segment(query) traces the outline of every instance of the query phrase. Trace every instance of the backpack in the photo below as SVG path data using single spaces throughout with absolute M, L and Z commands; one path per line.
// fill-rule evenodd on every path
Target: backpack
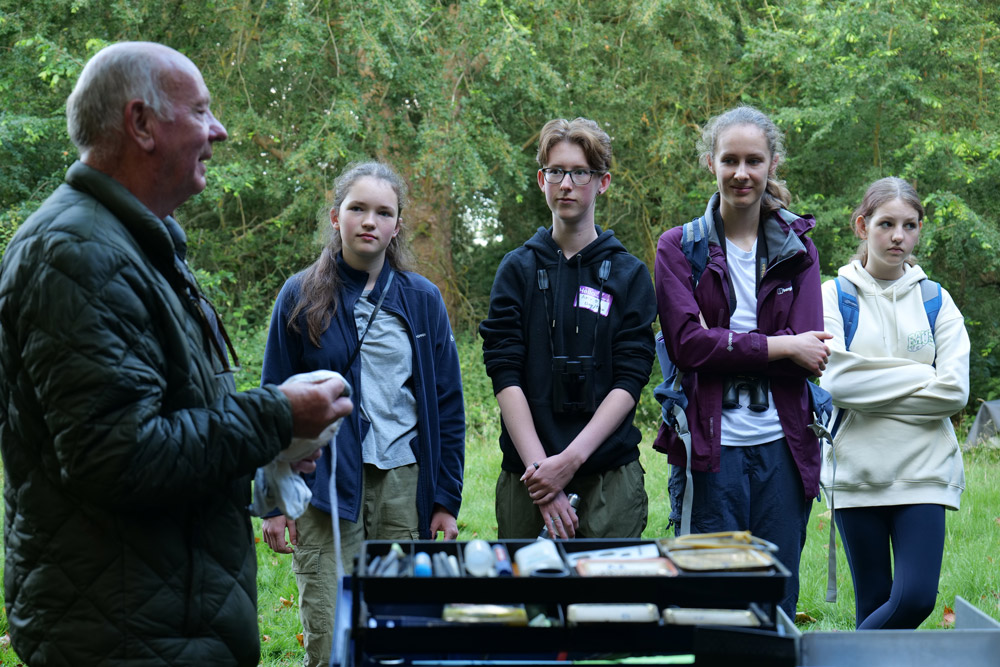
M 859 309 L 857 286 L 853 283 L 838 276 L 834 280 L 838 295 L 838 305 L 844 323 L 845 341 L 845 349 L 849 349 L 857 329 Z M 936 320 L 942 304 L 942 290 L 940 284 L 925 278 L 919 281 L 924 306 L 932 334 L 935 330 Z
M 674 430 L 684 445 L 686 456 L 686 471 L 674 465 L 669 473 L 668 492 L 671 507 L 670 524 L 678 527 L 677 535 L 685 535 L 690 533 L 691 506 L 693 502 L 693 482 L 691 472 L 691 461 L 692 453 L 691 436 L 685 412 L 688 402 L 682 386 L 683 374 L 671 360 L 661 331 L 655 336 L 655 349 L 664 380 L 654 389 L 654 396 L 661 405 L 661 417 L 666 427 Z M 708 261 L 709 224 L 703 216 L 682 225 L 681 248 L 691 267 L 693 287 L 697 287 Z
M 690 534 L 691 507 L 693 500 L 693 481 L 691 471 L 692 447 L 690 431 L 685 411 L 689 402 L 682 387 L 683 373 L 670 358 L 661 331 L 656 334 L 655 347 L 664 380 L 654 390 L 654 397 L 661 403 L 661 417 L 667 428 L 674 430 L 684 446 L 686 457 L 685 470 L 673 465 L 668 484 L 668 494 L 671 507 L 670 524 L 676 527 L 677 536 Z M 681 250 L 691 266 L 693 288 L 696 288 L 707 265 L 709 245 L 709 222 L 702 216 L 682 225 Z M 829 393 L 813 382 L 809 382 L 810 402 L 815 422 L 808 427 L 820 438 L 831 438 L 826 426 L 832 413 L 832 399 Z M 854 303 L 857 309 L 856 292 Z

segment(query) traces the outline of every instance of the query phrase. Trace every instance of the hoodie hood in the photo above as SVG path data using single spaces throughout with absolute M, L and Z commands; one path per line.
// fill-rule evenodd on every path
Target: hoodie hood
M 595 225 L 598 237 L 568 260 L 552 237 L 552 229 L 539 228 L 534 236 L 523 245 L 536 256 L 536 266 L 549 276 L 549 283 L 544 288 L 539 284 L 547 310 L 552 315 L 548 319 L 551 324 L 548 330 L 553 356 L 567 354 L 566 350 L 575 346 L 566 337 L 571 335 L 579 339 L 582 321 L 581 312 L 585 308 L 575 307 L 588 286 L 597 286 L 596 298 L 598 304 L 605 304 L 605 285 L 614 270 L 612 255 L 627 252 L 611 230 L 603 231 Z M 599 314 L 591 318 L 594 323 L 593 346 L 597 342 L 596 328 L 605 318 Z M 572 327 L 564 327 L 567 318 L 572 318 Z M 568 312 L 564 307 L 567 303 L 574 306 Z
M 626 251 L 625 247 L 615 238 L 615 233 L 611 230 L 602 231 L 599 226 L 595 225 L 598 237 L 569 260 L 573 265 L 588 266 L 602 261 L 612 254 Z M 560 259 L 567 261 L 552 236 L 552 228 L 539 227 L 534 236 L 524 243 L 524 247 L 533 251 L 538 259 L 539 265 L 547 268 L 557 264 Z
M 857 288 L 860 298 L 866 298 L 879 318 L 879 328 L 881 332 L 884 349 L 894 350 L 903 343 L 906 337 L 902 328 L 908 317 L 897 312 L 899 305 L 911 291 L 918 288 L 919 282 L 927 277 L 919 266 L 911 266 L 904 264 L 904 275 L 888 284 L 884 281 L 878 281 L 867 272 L 857 259 L 839 269 L 838 275 L 854 284 Z
M 886 298 L 898 299 L 917 286 L 919 282 L 927 277 L 925 273 L 920 266 L 903 264 L 904 272 L 903 276 L 885 287 L 881 286 L 879 282 L 867 272 L 858 260 L 854 260 L 838 270 L 838 275 L 850 281 L 858 287 L 859 293 L 870 295 L 880 295 Z

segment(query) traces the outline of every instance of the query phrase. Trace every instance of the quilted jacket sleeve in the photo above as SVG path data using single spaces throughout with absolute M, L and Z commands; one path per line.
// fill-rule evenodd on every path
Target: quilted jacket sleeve
M 83 500 L 99 504 L 164 504 L 196 500 L 222 484 L 248 474 L 275 456 L 291 438 L 291 414 L 287 401 L 274 386 L 235 394 L 224 389 L 224 378 L 216 377 L 206 353 L 204 334 L 193 313 L 154 269 L 137 264 L 129 254 L 87 238 L 49 239 L 26 255 L 32 270 L 20 269 L 16 288 L 21 295 L 16 324 L 23 386 L 33 387 L 37 429 L 51 445 L 62 485 Z

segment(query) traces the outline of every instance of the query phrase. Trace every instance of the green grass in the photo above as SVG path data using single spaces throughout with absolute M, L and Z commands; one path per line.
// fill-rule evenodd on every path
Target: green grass
M 981 449 L 965 453 L 966 488 L 960 512 L 947 512 L 945 547 L 936 608 L 920 627 L 925 630 L 947 627 L 944 621 L 945 607 L 953 607 L 955 597 L 960 596 L 994 618 L 1000 621 L 1000 521 L 1000 450 Z M 815 623 L 800 625 L 801 630 L 850 630 L 854 628 L 854 593 L 842 546 L 837 535 L 838 599 L 836 603 L 825 603 L 829 528 L 829 512 L 824 504 L 815 504 L 800 569 L 801 588 L 798 609 L 815 619 Z
M 945 551 L 936 609 L 920 628 L 934 629 L 943 627 L 944 606 L 952 607 L 957 594 L 1000 621 L 1000 485 L 1000 450 L 980 449 L 965 455 L 967 487 L 960 512 L 948 512 Z M 464 503 L 459 521 L 459 539 L 466 540 L 476 537 L 495 539 L 496 531 L 493 498 L 500 457 L 498 444 L 499 412 L 482 365 L 479 343 L 470 336 L 458 337 L 466 401 L 467 433 Z M 276 555 L 262 542 L 257 543 L 259 626 L 263 637 L 261 666 L 288 667 L 300 665 L 303 653 L 296 636 L 301 630 L 298 619 L 297 594 L 289 556 Z M 854 598 L 849 574 L 838 537 L 838 603 L 825 603 L 829 517 L 824 504 L 816 503 L 813 508 L 805 550 L 802 557 L 799 610 L 816 621 L 799 624 L 800 630 L 852 630 L 854 626 Z M 650 516 L 644 536 L 651 538 L 665 536 L 669 510 L 666 494 L 668 468 L 665 457 L 651 449 L 659 412 L 649 386 L 643 394 L 637 413 L 637 423 L 644 432 L 640 458 L 646 471 L 646 488 L 650 502 Z M 15 653 L 5 645 L 0 646 L 0 665 L 21 665 Z M 6 617 L 0 617 L 0 636 L 7 631 Z M 255 520 L 256 535 L 260 536 L 259 521 Z

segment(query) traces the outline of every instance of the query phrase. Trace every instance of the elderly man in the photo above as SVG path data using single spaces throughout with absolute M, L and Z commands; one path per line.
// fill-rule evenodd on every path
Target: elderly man
M 255 586 L 256 558 L 248 512 L 250 474 L 288 446 L 293 436 L 312 437 L 352 408 L 340 381 L 288 384 L 235 393 L 224 331 L 184 263 L 185 235 L 170 214 L 205 185 L 205 163 L 227 132 L 209 110 L 209 93 L 197 67 L 179 52 L 155 43 L 122 43 L 106 47 L 86 65 L 67 103 L 68 129 L 82 156 L 67 172 L 66 180 L 22 226 L 7 248 L 0 271 L 0 442 L 5 472 L 5 603 L 14 649 L 31 665 L 257 665 L 259 656 Z

